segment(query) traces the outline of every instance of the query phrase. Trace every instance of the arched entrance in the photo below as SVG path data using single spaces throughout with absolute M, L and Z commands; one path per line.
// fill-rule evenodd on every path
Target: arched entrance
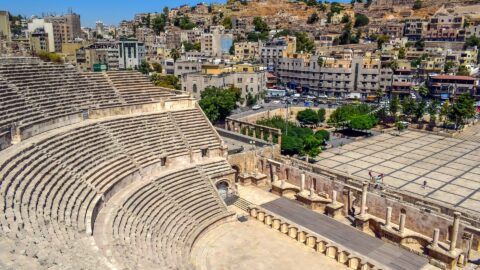
M 229 186 L 228 182 L 224 181 L 220 181 L 218 182 L 217 182 L 215 186 L 216 186 L 218 192 L 221 198 L 224 200 L 229 196 Z

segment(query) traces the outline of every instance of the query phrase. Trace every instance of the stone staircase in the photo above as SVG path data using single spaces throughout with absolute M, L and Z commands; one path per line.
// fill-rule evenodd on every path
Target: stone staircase
M 233 205 L 242 210 L 248 213 L 248 210 L 249 206 L 255 205 L 254 204 L 236 195 L 231 195 L 225 199 L 225 202 L 228 206 Z

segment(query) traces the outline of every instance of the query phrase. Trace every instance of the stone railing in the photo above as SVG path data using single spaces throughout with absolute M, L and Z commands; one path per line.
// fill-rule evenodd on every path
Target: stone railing
M 227 131 L 231 131 L 242 134 L 245 133 L 245 135 L 253 137 L 253 138 L 265 140 L 271 143 L 274 142 L 273 136 L 277 136 L 277 143 L 281 146 L 282 138 L 282 131 L 279 129 L 251 123 L 237 119 L 227 118 L 225 121 L 225 128 Z M 249 134 L 253 132 L 253 136 Z M 264 137 L 267 135 L 267 138 Z
M 251 206 L 249 209 L 249 215 L 253 218 L 278 231 L 301 243 L 330 258 L 334 259 L 339 263 L 345 265 L 350 269 L 372 270 L 375 269 L 389 269 L 389 268 L 371 260 L 348 249 L 341 245 L 330 240 L 294 223 L 285 218 L 276 216 L 270 212 L 258 206 Z

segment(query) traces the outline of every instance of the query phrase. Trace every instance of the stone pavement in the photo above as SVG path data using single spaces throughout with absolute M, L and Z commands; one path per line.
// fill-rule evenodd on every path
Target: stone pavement
M 318 253 L 305 245 L 293 240 L 287 236 L 276 231 L 255 220 L 249 220 L 245 222 L 235 222 L 222 225 L 204 235 L 195 245 L 192 255 L 192 259 L 196 264 L 196 269 L 203 270 L 254 270 L 271 269 L 280 270 L 303 269 L 348 269 L 347 267 L 338 263 L 334 260 Z
M 452 206 L 462 211 L 466 210 L 476 214 L 480 213 L 480 142 L 475 142 L 411 131 L 407 131 L 398 136 L 387 134 L 383 134 L 370 138 L 345 145 L 341 148 L 330 149 L 320 154 L 317 159 L 317 164 L 369 180 L 369 169 L 375 177 L 383 172 L 385 185 Z M 425 180 L 427 184 L 425 188 L 421 187 Z
M 276 200 L 260 205 L 264 208 L 275 214 L 286 218 L 330 240 L 343 246 L 348 250 L 353 251 L 375 261 L 392 269 L 403 269 L 407 270 L 422 269 L 428 265 L 428 260 L 424 258 L 392 244 L 386 243 L 379 239 L 362 232 L 351 226 L 339 222 L 325 215 L 310 210 L 285 198 L 280 198 Z
M 465 140 L 467 140 L 480 143 L 480 122 L 477 122 L 475 125 L 465 128 L 466 129 L 462 131 L 455 136 L 455 138 Z

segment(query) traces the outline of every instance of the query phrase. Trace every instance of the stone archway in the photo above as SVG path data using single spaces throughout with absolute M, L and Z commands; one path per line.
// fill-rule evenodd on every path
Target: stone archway
M 224 200 L 229 196 L 229 185 L 228 181 L 224 180 L 219 180 L 215 185 L 216 188 L 221 198 Z

